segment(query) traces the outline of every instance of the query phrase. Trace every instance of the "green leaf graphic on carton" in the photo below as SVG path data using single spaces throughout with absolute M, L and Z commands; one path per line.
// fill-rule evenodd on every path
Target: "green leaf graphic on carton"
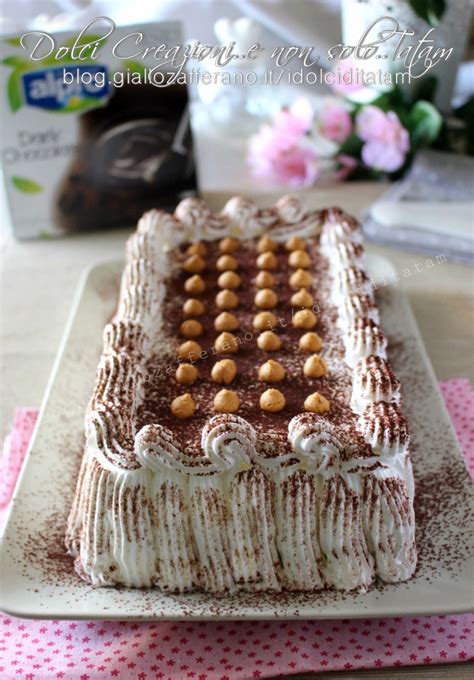
M 43 191 L 43 187 L 39 184 L 33 180 L 24 177 L 16 176 L 12 176 L 11 180 L 14 187 L 23 193 L 31 194 L 40 193 Z
M 4 65 L 9 66 L 15 68 L 28 68 L 30 64 L 28 61 L 21 57 L 16 55 L 12 55 L 5 58 L 0 62 Z
M 8 67 L 13 68 L 8 80 L 7 87 L 7 96 L 10 108 L 13 113 L 21 107 L 23 103 L 21 83 L 21 75 L 30 69 L 30 62 L 18 55 L 10 55 L 1 60 L 1 64 Z
M 10 108 L 12 112 L 16 112 L 23 104 L 22 91 L 21 86 L 21 82 L 20 77 L 21 73 L 19 70 L 15 70 L 10 74 L 7 85 L 7 96 Z
M 13 37 L 11 38 L 7 38 L 3 39 L 3 42 L 12 46 L 17 47 L 21 47 L 21 38 L 19 37 Z
M 52 112 L 60 114 L 64 113 L 68 113 L 79 112 L 89 108 L 101 106 L 105 103 L 103 99 L 99 100 L 92 98 L 81 98 L 80 101 L 72 101 L 66 106 L 60 109 L 49 110 Z
M 52 55 L 40 61 L 34 63 L 18 55 L 10 55 L 1 60 L 0 64 L 9 67 L 13 69 L 9 77 L 7 85 L 7 97 L 11 111 L 14 112 L 18 111 L 24 104 L 21 80 L 21 76 L 25 73 L 43 69 L 45 65 L 58 65 L 91 64 L 95 61 L 89 57 L 78 61 L 72 60 L 69 53 L 57 59 L 55 57 L 56 50 Z M 80 111 L 87 108 L 102 106 L 105 101 L 89 98 L 87 98 L 75 105 L 70 105 L 62 109 L 51 109 L 50 111 L 56 113 L 70 113 Z M 101 36 L 97 35 L 85 35 L 77 39 L 74 36 L 65 41 L 65 43 L 58 47 L 66 47 L 71 48 L 75 43 L 78 47 L 93 43 L 100 40 Z M 16 47 L 21 47 L 20 37 L 4 39 L 4 42 Z M 102 45 L 107 41 L 103 40 Z
M 131 73 L 136 73 L 142 76 L 146 74 L 146 68 L 143 63 L 132 60 L 123 60 L 123 70 L 127 70 Z

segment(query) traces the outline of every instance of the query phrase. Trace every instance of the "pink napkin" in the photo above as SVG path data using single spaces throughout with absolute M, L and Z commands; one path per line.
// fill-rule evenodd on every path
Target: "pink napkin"
M 1 615 L 0 620 L 0 675 L 2 679 L 48 680 L 54 678 L 93 680 L 105 677 L 144 680 L 159 678 L 204 680 L 258 678 L 293 673 L 374 668 L 410 665 L 449 663 L 473 659 L 474 637 L 474 615 L 417 617 L 363 620 L 236 622 L 161 622 L 157 623 L 38 621 L 17 619 Z M 464 378 L 441 383 L 441 389 L 471 471 L 474 475 L 474 390 Z M 18 470 L 24 455 L 35 414 L 28 408 L 17 412 L 4 459 L 8 470 Z M 7 492 L 3 487 L 0 497 L 4 503 Z

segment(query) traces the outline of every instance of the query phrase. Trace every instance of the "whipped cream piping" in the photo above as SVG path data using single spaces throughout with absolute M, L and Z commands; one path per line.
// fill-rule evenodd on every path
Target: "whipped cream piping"
M 281 562 L 283 583 L 285 588 L 291 590 L 306 590 L 311 583 L 315 589 L 323 588 L 325 584 L 320 570 L 322 559 L 319 545 L 317 516 L 318 512 L 317 479 L 300 470 L 290 473 L 283 471 L 275 480 L 275 508 L 276 540 Z
M 149 472 L 150 480 L 149 487 L 154 519 L 153 530 L 154 544 L 151 548 L 150 552 L 155 564 L 155 572 L 152 583 L 165 591 L 174 592 L 186 592 L 200 586 L 199 571 L 199 562 L 196 550 L 191 522 L 191 506 L 189 501 L 187 487 L 181 475 L 170 471 L 162 470 L 159 475 Z
M 216 475 L 217 476 L 189 477 L 189 493 L 192 528 L 199 562 L 200 575 L 202 579 L 202 585 L 208 592 L 233 592 L 237 590 L 231 566 L 230 531 L 228 516 L 228 488 L 226 476 Z
M 227 202 L 222 211 L 222 216 L 226 217 L 232 235 L 249 238 L 255 237 L 273 225 L 278 220 L 278 216 L 272 211 L 259 209 L 253 201 L 240 197 L 233 197 Z
M 196 198 L 186 198 L 178 204 L 174 213 L 175 217 L 183 226 L 187 237 L 191 239 L 198 239 L 203 238 L 214 239 L 221 238 L 225 234 L 228 223 L 224 216 L 212 213 L 207 205 L 203 200 Z
M 165 254 L 187 239 L 189 235 L 182 224 L 171 214 L 163 211 L 154 209 L 145 213 L 138 222 L 136 234 L 131 237 L 132 242 L 135 236 L 142 237 L 142 241 L 146 241 L 146 247 L 153 253 L 154 257 L 153 261 L 158 271 L 164 273 L 168 264 Z M 161 269 L 164 264 L 165 269 Z
M 154 472 L 162 472 L 167 470 L 184 474 L 218 474 L 223 471 L 222 466 L 220 469 L 205 457 L 194 457 L 186 455 L 170 430 L 158 424 L 144 426 L 135 437 L 135 451 L 137 458 L 143 466 Z
M 335 267 L 339 268 L 347 268 L 352 266 L 357 267 L 363 267 L 363 260 L 364 250 L 362 245 L 353 242 L 348 240 L 347 241 L 343 241 L 337 244 L 332 256 L 334 260 Z
M 384 580 L 391 582 L 408 579 L 416 568 L 415 526 L 413 508 L 414 483 L 409 451 L 409 437 L 407 425 L 399 406 L 400 398 L 400 385 L 386 358 L 387 340 L 378 325 L 379 318 L 369 281 L 362 267 L 360 256 L 361 233 L 356 221 L 352 220 L 336 209 L 326 212 L 320 244 L 331 262 L 330 268 L 335 282 L 333 298 L 339 308 L 339 324 L 343 332 L 346 362 L 353 368 L 351 407 L 359 416 L 356 428 L 373 450 L 375 456 L 360 462 L 359 469 L 362 474 L 352 475 L 355 459 L 341 466 L 341 479 L 345 479 L 354 493 L 358 493 L 367 543 L 370 554 L 374 556 L 376 573 Z M 366 560 L 362 571 L 371 569 L 370 560 Z M 327 552 L 327 546 L 321 542 L 322 550 Z M 378 456 L 381 465 L 375 463 Z
M 222 414 L 210 419 L 203 428 L 201 443 L 203 450 L 210 461 L 220 470 L 244 469 L 249 467 L 251 460 L 255 458 L 256 433 L 253 427 L 244 419 L 236 415 Z
M 281 220 L 290 225 L 294 225 L 302 222 L 307 215 L 307 213 L 302 202 L 297 197 L 290 195 L 283 195 L 277 202 L 275 206 L 276 211 Z
M 141 376 L 136 362 L 132 361 L 126 352 L 103 354 L 99 363 L 95 388 L 93 395 L 91 399 L 85 425 L 87 445 L 99 453 L 106 464 L 116 465 L 121 468 L 130 469 L 139 467 L 133 452 L 134 444 L 134 425 L 136 413 L 136 396 L 139 391 Z
M 365 589 L 372 581 L 374 575 L 373 558 L 369 551 L 362 523 L 361 497 L 350 488 L 341 475 L 335 475 L 324 481 L 319 508 L 319 536 L 321 548 L 326 558 L 323 568 L 328 583 L 336 588 L 348 590 L 355 588 Z M 374 545 L 373 550 L 379 549 Z
M 372 321 L 377 325 L 379 322 L 379 313 L 372 296 L 354 294 L 347 294 L 340 302 L 338 324 L 345 331 L 352 326 L 357 319 L 367 319 Z
M 276 532 L 272 510 L 272 482 L 258 467 L 236 474 L 230 482 L 229 495 L 229 504 L 232 525 L 229 531 L 230 547 L 230 558 L 234 582 L 238 584 L 248 584 L 249 589 L 281 591 L 281 575 L 279 555 L 276 546 Z
M 352 410 L 358 413 L 362 412 L 368 404 L 375 402 L 400 402 L 400 384 L 387 360 L 379 356 L 372 356 L 363 359 L 358 363 L 353 372 L 353 385 L 351 401 Z
M 357 428 L 364 438 L 366 442 L 370 444 L 374 451 L 380 452 L 386 456 L 396 455 L 407 451 L 409 443 L 409 437 L 407 423 L 398 405 L 394 402 L 379 401 L 374 403 L 369 403 L 358 419 Z
M 345 356 L 347 364 L 352 367 L 356 365 L 360 359 L 373 355 L 386 358 L 387 340 L 382 330 L 372 319 L 364 317 L 365 318 L 357 318 L 348 328 L 344 339 L 346 352 Z
M 296 455 L 308 470 L 319 472 L 337 465 L 341 451 L 345 442 L 340 439 L 341 435 L 334 426 L 323 417 L 310 413 L 305 413 L 294 417 L 289 424 L 289 440 Z
M 106 325 L 103 334 L 103 354 L 111 354 L 123 351 L 127 352 L 132 355 L 143 356 L 145 349 L 146 335 L 142 324 L 131 321 L 116 321 Z
M 365 296 L 373 301 L 373 288 L 364 270 L 359 267 L 351 266 L 347 268 L 341 268 L 335 277 L 335 283 L 333 287 L 333 299 L 336 306 L 345 298 L 352 295 Z
M 357 245 L 362 245 L 363 241 L 362 231 L 357 220 L 338 208 L 331 208 L 324 211 L 322 217 L 323 225 L 321 233 L 321 247 L 325 255 L 332 261 L 334 251 L 340 243 L 349 241 Z
M 194 198 L 185 199 L 177 206 L 174 216 L 181 225 L 183 232 L 187 238 L 214 240 L 229 234 L 237 238 L 253 238 L 270 229 L 273 240 L 284 242 L 293 234 L 303 237 L 311 237 L 318 234 L 321 226 L 320 211 L 306 211 L 301 203 L 296 197 L 283 196 L 272 209 L 261 209 L 253 201 L 238 196 L 230 199 L 219 214 L 212 213 L 208 207 L 202 200 Z
M 378 480 L 371 476 L 367 476 L 364 481 L 363 521 L 371 552 L 375 555 L 377 572 L 384 581 L 393 582 L 406 580 L 412 575 L 416 567 L 415 525 L 413 507 L 408 496 L 406 483 L 400 479 L 392 478 L 384 480 Z

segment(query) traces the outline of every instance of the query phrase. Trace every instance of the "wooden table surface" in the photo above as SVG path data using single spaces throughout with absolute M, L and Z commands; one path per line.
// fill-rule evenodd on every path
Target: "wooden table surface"
M 39 407 L 81 275 L 84 269 L 101 260 L 123 257 L 125 241 L 130 231 L 122 230 L 77 235 L 66 239 L 51 241 L 17 242 L 10 236 L 3 240 L 1 261 L 0 342 L 1 379 L 2 383 L 0 436 L 2 440 L 9 430 L 15 406 Z M 408 295 L 437 378 L 468 377 L 474 384 L 473 340 L 474 320 L 474 270 L 462 265 L 384 247 L 368 245 L 367 250 L 384 256 L 390 260 L 400 279 L 399 285 Z M 336 204 L 358 216 L 385 189 L 381 184 L 361 183 L 307 192 L 304 199 L 308 206 L 316 208 Z M 472 666 L 457 665 L 428 669 L 413 669 L 408 676 L 406 669 L 383 671 L 383 677 L 472 677 Z M 220 208 L 231 194 L 217 193 L 204 196 L 215 210 Z M 272 204 L 276 196 L 266 195 L 255 199 L 262 205 Z M 360 677 L 359 673 L 351 673 L 345 677 Z

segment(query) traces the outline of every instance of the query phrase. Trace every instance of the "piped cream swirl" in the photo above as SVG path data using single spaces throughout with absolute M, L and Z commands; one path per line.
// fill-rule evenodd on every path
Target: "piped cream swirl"
M 364 410 L 366 406 L 374 402 L 399 402 L 400 398 L 400 384 L 387 360 L 379 356 L 375 356 L 371 355 L 360 360 L 353 372 L 351 405 L 353 410 L 360 413 Z

